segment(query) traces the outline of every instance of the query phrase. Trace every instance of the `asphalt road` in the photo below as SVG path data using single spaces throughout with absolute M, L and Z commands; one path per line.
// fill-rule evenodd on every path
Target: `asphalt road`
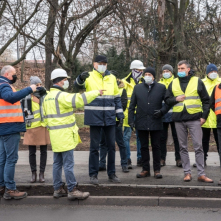
M 221 214 L 221 209 L 203 209 L 181 208 L 173 208 L 151 207 L 123 207 L 91 206 L 42 206 L 0 206 L 0 221 L 74 221 L 132 221 L 162 221 L 160 220 L 167 221 L 201 221 L 216 220 L 220 220 Z

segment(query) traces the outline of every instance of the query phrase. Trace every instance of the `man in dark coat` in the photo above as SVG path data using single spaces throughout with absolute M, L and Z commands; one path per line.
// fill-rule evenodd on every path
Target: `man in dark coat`
M 137 174 L 137 178 L 141 178 L 150 176 L 150 168 L 149 141 L 149 134 L 150 134 L 152 150 L 153 152 L 153 159 L 154 177 L 158 179 L 163 177 L 160 173 L 160 139 L 163 128 L 162 116 L 167 113 L 170 109 L 168 105 L 162 106 L 162 100 L 163 102 L 166 91 L 165 85 L 160 84 L 155 81 L 155 70 L 149 66 L 144 72 L 144 82 L 140 84 L 135 86 L 131 99 L 129 110 L 129 124 L 131 128 L 135 128 L 138 130 L 139 138 L 141 142 L 141 152 L 143 163 L 143 169 L 141 173 Z M 136 108 L 136 119 L 134 124 L 134 114 Z

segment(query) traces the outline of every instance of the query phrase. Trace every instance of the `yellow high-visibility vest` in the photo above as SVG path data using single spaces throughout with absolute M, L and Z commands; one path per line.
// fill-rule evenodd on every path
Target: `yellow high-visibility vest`
M 201 100 L 197 91 L 198 87 L 198 82 L 199 78 L 194 76 L 192 76 L 187 86 L 185 93 L 182 90 L 180 86 L 180 83 L 179 78 L 174 79 L 172 85 L 172 91 L 174 96 L 176 97 L 181 95 L 185 95 L 186 97 L 184 101 L 182 102 L 180 102 L 174 106 L 173 107 L 173 112 L 182 112 L 184 108 L 184 104 L 189 114 L 193 114 L 197 113 L 202 112 L 202 109 Z
M 44 99 L 43 105 L 43 109 L 45 122 L 49 131 L 49 133 L 53 152 L 63 152 L 76 148 L 77 144 L 81 142 L 80 137 L 78 133 L 78 128 L 76 124 L 75 119 L 74 108 L 78 108 L 82 107 L 86 104 L 92 102 L 99 94 L 99 90 L 88 92 L 81 94 L 79 93 L 73 94 L 61 91 L 55 88 L 51 88 L 49 92 Z

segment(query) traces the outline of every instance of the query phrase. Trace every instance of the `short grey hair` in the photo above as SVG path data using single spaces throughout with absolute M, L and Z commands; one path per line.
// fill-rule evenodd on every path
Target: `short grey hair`
M 6 75 L 4 74 L 7 73 L 11 72 L 14 68 L 14 67 L 10 65 L 8 65 L 4 66 L 1 70 L 1 76 L 2 76 Z
M 178 61 L 178 66 L 180 66 L 184 64 L 188 67 L 186 68 L 191 68 L 191 66 L 187 60 L 183 60 L 179 62 Z

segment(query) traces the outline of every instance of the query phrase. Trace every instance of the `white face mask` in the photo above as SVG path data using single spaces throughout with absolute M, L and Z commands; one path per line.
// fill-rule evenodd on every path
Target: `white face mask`
M 170 72 L 165 72 L 167 73 L 163 73 L 163 77 L 166 79 L 169 79 L 171 76 Z
M 107 66 L 105 65 L 98 65 L 97 71 L 102 74 L 103 73 L 107 70 Z
M 150 76 L 144 76 L 144 79 L 147 84 L 149 84 L 153 83 L 153 78 Z
M 213 80 L 217 78 L 218 74 L 215 72 L 213 72 L 209 74 L 209 78 Z
M 69 87 L 69 81 L 68 80 L 64 81 L 64 83 L 63 88 L 66 89 Z

